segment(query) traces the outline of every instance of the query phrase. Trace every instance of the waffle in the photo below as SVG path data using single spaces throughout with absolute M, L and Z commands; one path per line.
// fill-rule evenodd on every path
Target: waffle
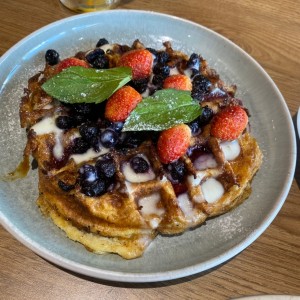
M 97 253 L 115 253 L 127 259 L 140 257 L 157 234 L 169 235 L 180 234 L 205 222 L 207 218 L 214 217 L 227 212 L 243 202 L 251 193 L 251 181 L 262 162 L 262 154 L 256 141 L 246 129 L 236 140 L 224 142 L 210 135 L 210 122 L 204 125 L 199 132 L 192 136 L 189 149 L 178 161 L 184 165 L 185 175 L 179 180 L 173 179 L 166 165 L 161 163 L 156 148 L 156 140 L 147 133 L 142 133 L 143 137 L 139 146 L 123 148 L 116 147 L 99 151 L 88 149 L 85 154 L 76 155 L 70 150 L 75 138 L 80 136 L 78 126 L 67 130 L 58 130 L 55 126 L 55 117 L 71 113 L 69 107 L 52 98 L 42 90 L 41 85 L 55 74 L 55 67 L 46 64 L 45 69 L 30 79 L 20 106 L 21 126 L 27 129 L 28 139 L 23 158 L 27 158 L 31 154 L 38 163 L 39 185 L 39 195 L 37 203 L 43 213 L 49 216 L 58 227 L 62 229 L 69 238 L 84 245 L 88 250 Z M 113 181 L 104 193 L 98 196 L 88 195 L 82 192 L 82 187 L 78 178 L 82 166 L 87 165 L 93 166 L 104 157 L 108 157 L 113 161 L 116 168 Z M 240 100 L 234 98 L 236 86 L 226 86 L 215 71 L 209 68 L 205 60 L 200 56 L 201 64 L 198 71 L 212 82 L 213 90 L 203 96 L 200 103 L 201 107 L 209 107 L 214 114 L 229 105 L 242 105 Z M 115 67 L 121 55 L 131 49 L 143 49 L 144 45 L 136 40 L 131 47 L 115 44 L 104 47 L 110 68 Z M 189 58 L 186 54 L 173 50 L 170 43 L 164 43 L 165 50 L 169 55 L 169 65 L 177 68 L 180 73 L 188 73 L 187 63 Z M 133 157 L 142 157 L 150 167 L 146 173 L 136 174 L 129 163 Z M 60 148 L 65 150 L 59 161 L 53 156 L 54 151 L 59 151 L 58 140 Z M 78 52 L 75 56 L 84 60 L 88 52 Z M 99 128 L 104 128 L 103 117 L 101 122 L 97 120 Z

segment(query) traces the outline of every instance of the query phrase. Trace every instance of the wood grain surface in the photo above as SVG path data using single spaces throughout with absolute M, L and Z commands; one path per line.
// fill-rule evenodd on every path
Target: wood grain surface
M 300 169 L 298 161 L 294 180 L 286 201 L 277 217 L 268 228 L 251 246 L 229 261 L 207 272 L 168 282 L 142 284 L 131 284 L 107 282 L 74 274 L 49 263 L 21 244 L 0 226 L 0 299 L 230 299 L 245 296 L 267 294 L 279 294 L 300 295 Z M 284 97 L 294 121 L 300 102 L 300 0 L 185 0 L 128 0 L 122 2 L 119 8 L 157 11 L 181 17 L 203 25 L 225 36 L 245 50 L 260 63 L 276 83 Z M 21 39 L 39 28 L 52 22 L 76 14 L 61 5 L 58 0 L 1 0 L 0 13 L 0 56 Z

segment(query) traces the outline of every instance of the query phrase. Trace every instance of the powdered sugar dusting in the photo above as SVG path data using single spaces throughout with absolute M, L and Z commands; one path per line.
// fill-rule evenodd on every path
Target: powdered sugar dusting
M 243 215 L 237 211 L 239 209 L 235 209 L 234 211 L 218 217 L 219 218 L 207 220 L 206 225 L 204 225 L 202 229 L 205 231 L 209 231 L 210 234 L 216 236 L 216 241 L 217 243 L 230 241 L 234 239 L 238 236 L 245 234 L 249 231 L 249 228 L 245 227 L 243 220 Z M 203 231 L 201 229 L 199 232 L 200 238 L 202 234 L 203 236 Z

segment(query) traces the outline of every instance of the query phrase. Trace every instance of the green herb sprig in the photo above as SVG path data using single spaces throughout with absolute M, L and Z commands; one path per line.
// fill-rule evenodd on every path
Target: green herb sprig
M 72 104 L 79 103 L 99 103 L 110 97 L 113 93 L 131 80 L 131 68 L 126 67 L 122 67 L 107 69 L 98 69 L 86 68 L 75 66 L 66 69 L 49 79 L 42 85 L 42 89 L 51 96 L 63 102 Z
M 131 113 L 124 124 L 123 131 L 141 131 L 146 130 L 161 131 L 182 123 L 188 123 L 197 118 L 201 114 L 202 110 L 198 102 L 192 99 L 190 92 L 171 89 L 158 90 L 153 96 L 143 99 Z

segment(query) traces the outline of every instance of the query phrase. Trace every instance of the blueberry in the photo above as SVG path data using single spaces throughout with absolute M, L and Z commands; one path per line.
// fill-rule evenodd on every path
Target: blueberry
M 124 123 L 120 121 L 121 122 L 108 122 L 107 126 L 110 130 L 111 129 L 116 132 L 121 132 L 122 129 L 124 125 Z
M 59 188 L 66 192 L 68 192 L 75 188 L 75 185 L 71 185 L 67 184 L 64 182 L 60 180 L 59 179 L 58 184 Z
M 58 116 L 55 120 L 56 126 L 61 129 L 69 129 L 75 127 L 76 124 L 75 123 L 73 118 L 69 116 Z
M 99 152 L 101 149 L 101 145 L 100 136 L 98 135 L 93 137 L 89 140 L 89 144 L 91 145 L 95 152 Z
M 147 161 L 143 158 L 139 156 L 134 156 L 130 161 L 130 165 L 132 169 L 133 169 L 135 173 L 144 173 L 148 171 L 150 167 Z
M 105 129 L 101 134 L 100 140 L 104 147 L 109 148 L 113 147 L 117 144 L 118 140 L 118 134 L 114 131 L 110 129 Z
M 76 126 L 78 126 L 82 124 L 87 121 L 87 120 L 86 116 L 79 114 L 74 114 L 73 116 L 73 120 Z
M 77 103 L 79 104 L 74 104 L 72 105 L 72 109 L 77 113 L 83 115 L 88 115 L 92 113 L 93 109 L 93 104 L 83 103 Z
M 153 56 L 153 62 L 156 63 L 157 61 L 157 54 L 158 54 L 157 50 L 156 50 L 152 48 L 146 48 L 146 50 L 148 50 Z
M 86 56 L 86 60 L 91 64 L 93 64 L 93 63 L 97 58 L 105 55 L 105 54 L 104 50 L 103 50 L 99 48 L 89 52 Z
M 169 59 L 169 54 L 166 52 L 164 51 L 160 51 L 162 52 L 158 52 L 157 55 L 157 63 L 160 63 L 165 64 Z
M 192 73 L 190 77 L 193 78 L 200 73 L 198 69 L 196 69 L 192 68 L 191 71 L 192 69 Z
M 185 166 L 183 161 L 179 160 L 176 161 L 167 165 L 167 168 L 170 173 L 171 176 L 173 180 L 178 181 L 182 181 L 186 172 Z
M 149 95 L 151 96 L 158 90 L 162 88 L 160 87 L 161 88 L 157 87 L 151 87 L 153 88 L 149 88 Z
M 195 76 L 193 80 L 193 87 L 195 87 L 200 90 L 204 92 L 209 92 L 212 84 L 211 83 L 209 79 L 201 74 L 199 74 Z
M 146 48 L 146 50 L 147 50 L 153 54 L 155 56 L 157 56 L 157 52 L 158 54 L 157 50 L 156 50 L 152 48 Z
M 193 88 L 191 92 L 191 97 L 194 99 L 199 101 L 199 102 L 203 101 L 203 96 L 204 94 L 200 91 L 194 88 Z
M 200 60 L 199 55 L 196 54 L 196 53 L 192 53 L 187 63 L 187 67 L 193 69 L 199 69 L 200 65 Z
M 100 177 L 104 177 L 108 179 L 113 177 L 116 171 L 116 167 L 113 159 L 111 158 L 106 158 L 102 159 L 101 159 L 96 162 L 96 168 Z
M 96 119 L 98 120 L 102 118 L 104 118 L 105 109 L 106 105 L 107 102 L 105 101 L 102 102 L 94 105 L 93 112 L 94 116 L 98 116 L 97 117 Z
M 96 47 L 100 47 L 104 45 L 109 44 L 109 43 L 105 38 L 101 38 L 101 40 L 100 38 L 96 45 Z
M 97 180 L 92 182 L 86 182 L 81 185 L 81 191 L 86 195 L 90 197 L 99 196 L 104 193 L 106 192 L 106 185 L 104 180 L 100 179 Z
M 144 79 L 132 80 L 130 83 L 131 86 L 140 93 L 141 93 L 145 92 L 148 86 L 148 83 L 149 79 L 147 78 Z
M 53 65 L 57 64 L 59 60 L 59 55 L 57 51 L 52 49 L 50 49 L 46 51 L 45 55 L 45 59 L 48 64 L 52 66 Z
M 205 94 L 209 93 L 212 85 L 213 84 L 209 81 L 210 80 L 201 74 L 197 74 L 193 79 L 192 86 L 192 90 L 191 94 L 194 99 L 201 100 L 204 94 Z
M 109 66 L 109 61 L 107 57 L 105 56 L 100 56 L 102 57 L 98 57 L 92 64 L 93 68 L 100 69 L 107 69 Z
M 109 63 L 108 59 L 105 55 L 105 53 L 102 49 L 98 48 L 88 53 L 86 56 L 87 61 L 91 64 L 93 68 L 100 69 L 105 69 L 109 67 Z
M 201 127 L 209 123 L 213 116 L 213 110 L 211 109 L 207 106 L 205 106 L 202 110 L 202 112 L 200 116 L 188 124 L 188 125 L 191 129 L 191 131 L 193 135 L 198 134 Z
M 154 67 L 153 69 L 153 73 L 157 75 L 161 75 L 161 76 L 165 77 L 169 76 L 170 72 L 170 67 L 167 65 L 161 63 L 157 63 Z
M 198 132 L 199 134 L 200 127 L 199 120 L 198 118 L 192 121 L 193 122 L 188 123 L 189 128 L 190 127 L 192 134 L 193 135 L 197 134 Z
M 152 81 L 153 85 L 154 85 L 160 88 L 164 85 L 163 84 L 165 77 L 161 75 L 154 75 L 152 79 Z
M 98 135 L 99 129 L 95 126 L 87 124 L 82 124 L 79 128 L 79 132 L 82 137 L 87 141 L 89 141 L 96 137 Z
M 74 154 L 82 154 L 86 152 L 90 147 L 89 143 L 86 142 L 83 138 L 79 137 L 73 140 L 73 145 L 72 149 Z
M 158 140 L 161 132 L 159 131 L 149 131 L 148 134 L 149 132 L 149 136 L 151 140 L 155 143 L 157 143 Z
M 207 106 L 205 106 L 202 110 L 202 112 L 200 116 L 197 118 L 199 118 L 199 122 L 200 126 L 203 126 L 209 123 L 213 116 L 213 110 Z
M 128 148 L 135 148 L 139 146 L 145 139 L 145 132 L 127 132 L 124 140 L 122 144 L 123 147 Z
M 81 166 L 79 170 L 80 180 L 82 182 L 86 182 L 84 181 L 91 182 L 92 182 L 98 179 L 97 172 L 96 168 L 93 166 L 89 164 L 84 164 L 86 165 Z
M 96 121 L 103 113 L 103 105 L 102 103 L 98 104 L 92 103 L 78 103 L 76 104 L 72 104 L 71 108 L 73 115 L 79 115 L 83 116 L 82 119 L 84 122 L 91 121 Z

